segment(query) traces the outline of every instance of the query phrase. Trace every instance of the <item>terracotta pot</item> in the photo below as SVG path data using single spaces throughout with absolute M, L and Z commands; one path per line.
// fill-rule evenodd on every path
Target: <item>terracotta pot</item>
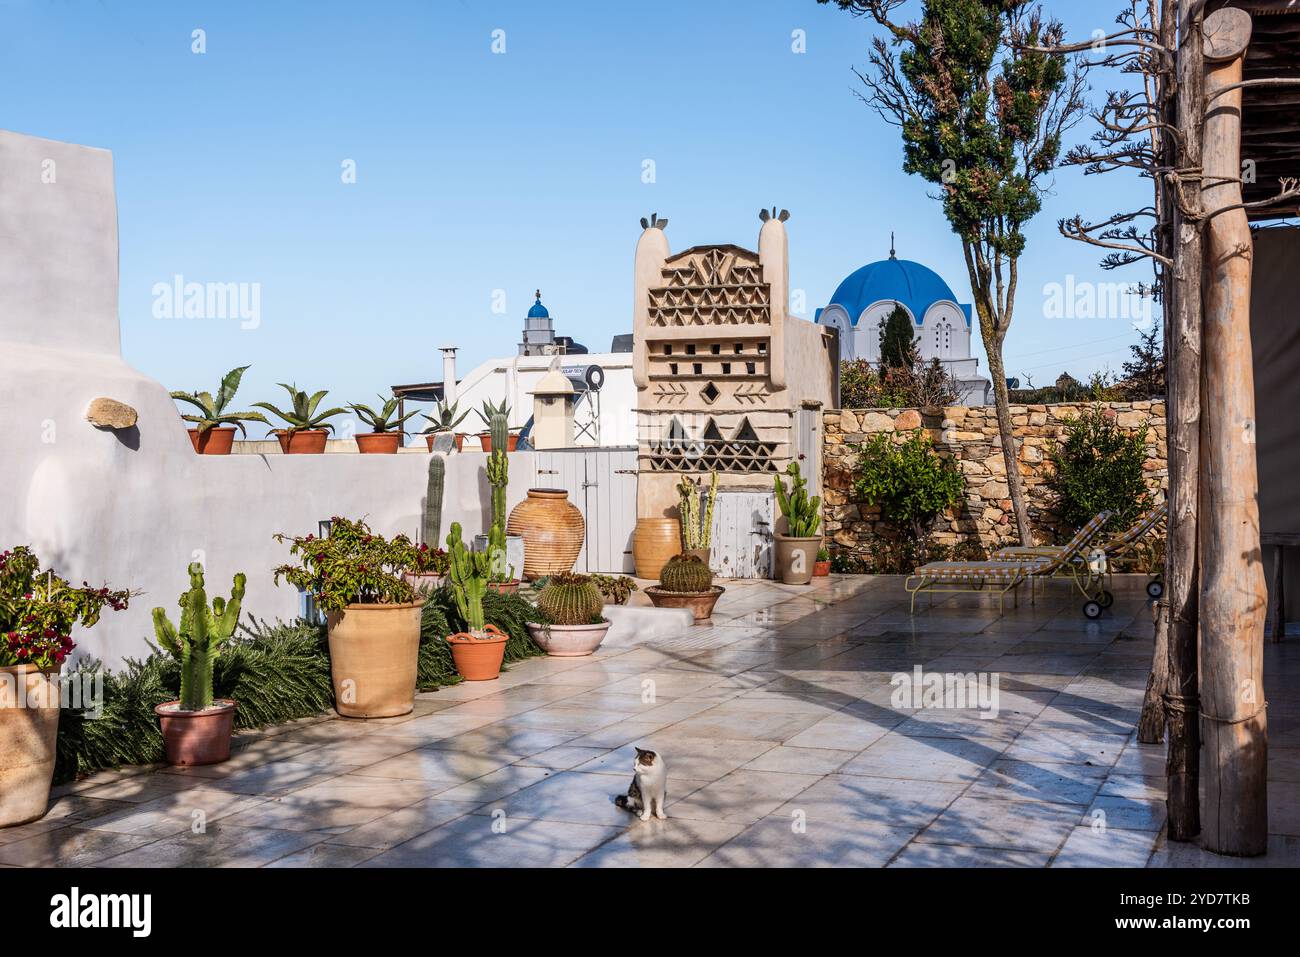
M 415 589 L 418 595 L 424 589 L 431 591 L 440 587 L 445 580 L 446 576 L 432 573 L 409 573 L 403 573 L 403 578 Z
M 466 433 L 456 433 L 454 437 L 455 439 L 455 447 L 458 452 L 464 451 L 463 450 L 464 441 L 466 437 Z
M 576 625 L 549 625 L 529 623 L 527 627 L 533 640 L 551 656 L 560 657 L 575 657 L 591 655 L 603 641 L 611 625 L 610 621 L 603 621 L 599 623 Z
M 482 451 L 487 452 L 491 452 L 491 433 L 488 431 L 478 433 Z M 507 452 L 512 452 L 516 451 L 519 436 L 516 434 L 509 434 L 507 444 Z
M 216 764 L 229 760 L 234 718 L 238 703 L 228 699 L 214 699 L 212 707 L 202 711 L 193 712 L 180 710 L 180 701 L 172 701 L 157 706 L 153 709 L 159 717 L 167 762 L 175 766 L 195 766 Z
M 40 819 L 46 812 L 55 763 L 57 734 L 60 711 L 58 668 L 39 669 L 29 665 L 0 666 L 0 828 Z
M 819 560 L 814 563 L 813 577 L 826 577 L 830 575 L 831 564 L 830 560 Z
M 360 454 L 396 454 L 401 445 L 403 435 L 399 432 L 373 432 L 354 435 Z
M 507 636 L 492 624 L 487 624 L 483 632 L 477 635 L 470 633 L 460 633 L 450 636 L 446 639 L 450 645 L 455 666 L 465 681 L 492 680 L 498 678 L 504 657 Z
M 681 534 L 680 523 L 677 518 L 638 518 L 633 537 L 633 550 L 636 576 L 640 578 L 658 580 L 662 567 L 671 558 L 680 553 Z
M 488 582 L 486 587 L 491 591 L 501 594 L 514 594 L 518 592 L 521 584 L 520 580 L 516 579 L 511 581 L 501 582 Z
M 715 604 L 726 589 L 721 586 L 714 586 L 707 592 L 675 592 L 666 590 L 657 585 L 648 587 L 644 590 L 654 606 L 670 608 L 688 608 L 692 611 L 696 622 L 710 620 Z
M 817 553 L 822 547 L 821 536 L 798 538 L 777 534 L 775 540 L 776 574 L 784 584 L 799 585 L 810 583 Z
M 284 454 L 320 454 L 324 452 L 328 435 L 328 430 L 322 429 L 307 429 L 298 431 L 278 430 L 274 431 Z
M 389 717 L 407 714 L 412 710 L 416 685 L 422 604 L 421 600 L 403 604 L 350 604 L 341 612 L 331 612 L 327 619 L 330 656 L 337 711 L 341 716 L 361 718 Z
M 227 427 L 215 426 L 201 433 L 196 429 L 189 429 L 188 433 L 195 451 L 199 454 L 212 455 L 227 455 L 231 453 L 236 427 Z
M 565 489 L 536 488 L 527 490 L 527 498 L 515 506 L 508 517 L 507 532 L 522 536 L 525 545 L 523 573 L 525 578 L 532 580 L 549 575 L 571 572 L 585 541 L 585 522 L 581 512 L 567 499 L 568 493 Z

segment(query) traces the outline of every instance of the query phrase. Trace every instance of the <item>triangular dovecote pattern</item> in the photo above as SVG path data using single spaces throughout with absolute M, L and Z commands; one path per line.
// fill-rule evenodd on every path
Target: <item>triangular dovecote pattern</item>
M 690 250 L 670 260 L 662 269 L 663 285 L 649 289 L 648 317 L 651 324 L 658 327 L 721 324 L 735 325 L 770 323 L 770 285 L 763 281 L 763 271 L 756 254 L 738 247 L 714 246 Z

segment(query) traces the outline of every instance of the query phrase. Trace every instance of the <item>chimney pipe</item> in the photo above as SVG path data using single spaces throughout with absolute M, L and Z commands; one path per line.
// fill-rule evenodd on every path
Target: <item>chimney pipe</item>
M 455 356 L 457 351 L 457 347 L 449 345 L 440 347 L 443 354 L 443 383 L 444 389 L 443 400 L 446 405 L 455 401 L 457 393 L 456 362 Z

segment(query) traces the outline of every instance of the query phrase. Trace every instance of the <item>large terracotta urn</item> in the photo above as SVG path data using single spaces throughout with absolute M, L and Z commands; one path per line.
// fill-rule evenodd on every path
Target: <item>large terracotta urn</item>
M 668 560 L 681 552 L 681 531 L 679 519 L 674 518 L 638 518 L 633 537 L 633 550 L 636 577 L 658 581 L 661 570 Z
M 329 649 L 337 712 L 344 717 L 371 718 L 399 716 L 412 712 L 417 680 L 421 617 L 424 600 L 401 604 L 349 604 L 343 611 L 330 613 L 327 618 Z
M 567 490 L 538 488 L 528 490 L 526 499 L 514 507 L 507 520 L 507 530 L 510 534 L 523 536 L 524 544 L 523 575 L 530 580 L 571 571 L 583 546 L 585 535 L 585 524 L 581 511 L 568 500 Z
M 37 820 L 46 813 L 50 788 L 55 766 L 57 731 L 60 713 L 58 667 L 44 670 L 28 665 L 0 667 L 0 828 Z

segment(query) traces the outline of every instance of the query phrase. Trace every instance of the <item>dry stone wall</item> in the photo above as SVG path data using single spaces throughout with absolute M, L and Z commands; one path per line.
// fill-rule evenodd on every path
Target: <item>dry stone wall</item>
M 835 552 L 870 563 L 879 535 L 889 536 L 889 527 L 881 521 L 878 509 L 855 500 L 852 490 L 852 475 L 856 462 L 854 446 L 881 432 L 897 435 L 900 442 L 915 428 L 927 429 L 940 453 L 955 461 L 967 483 L 963 504 L 936 520 L 934 543 L 971 554 L 1017 540 L 994 407 L 949 407 L 932 412 L 908 409 L 828 410 L 823 415 L 824 435 L 823 464 L 824 529 Z M 1038 543 L 1053 542 L 1061 530 L 1055 510 L 1055 498 L 1045 485 L 1051 444 L 1064 436 L 1067 422 L 1090 407 L 1085 403 L 1011 406 L 1012 424 L 1020 444 L 1018 465 L 1028 493 L 1030 516 Z M 1167 489 L 1165 402 L 1158 400 L 1128 403 L 1101 403 L 1122 430 L 1135 433 L 1147 426 L 1146 471 L 1152 491 Z

